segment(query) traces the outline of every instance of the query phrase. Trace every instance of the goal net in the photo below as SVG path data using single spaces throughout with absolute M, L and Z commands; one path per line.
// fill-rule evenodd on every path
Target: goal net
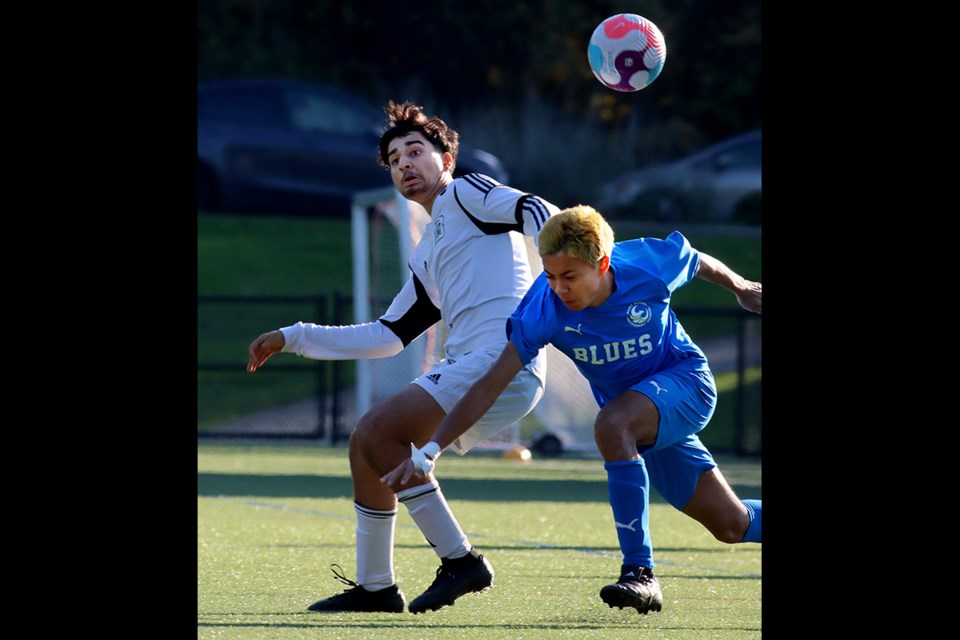
M 402 197 L 393 187 L 358 193 L 354 198 L 352 214 L 354 321 L 360 323 L 374 320 L 384 313 L 408 276 L 408 258 L 429 224 L 429 216 L 421 206 Z M 531 414 L 501 432 L 496 438 L 479 444 L 477 448 L 501 449 L 523 444 L 546 454 L 555 454 L 563 450 L 596 451 L 593 435 L 593 423 L 598 409 L 588 384 L 569 360 L 551 345 L 547 347 L 547 381 L 543 398 Z M 395 393 L 443 358 L 443 323 L 438 323 L 397 355 L 389 358 L 357 361 L 356 416 L 361 415 L 371 407 Z M 543 270 L 532 238 L 526 237 L 528 257 L 534 277 Z

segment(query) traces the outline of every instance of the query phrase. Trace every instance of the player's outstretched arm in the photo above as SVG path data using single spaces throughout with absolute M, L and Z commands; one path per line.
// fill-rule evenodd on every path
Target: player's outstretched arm
M 255 339 L 248 347 L 248 357 L 247 372 L 253 372 L 263 365 L 265 361 L 275 353 L 280 352 L 285 344 L 285 338 L 283 334 L 280 330 L 273 330 L 262 334 Z
M 412 456 L 404 461 L 395 469 L 381 477 L 381 482 L 395 491 L 401 490 L 416 472 L 425 476 L 432 472 L 435 460 L 441 452 L 471 427 L 487 412 L 510 382 L 524 366 L 516 348 L 512 342 L 508 342 L 501 354 L 488 371 L 475 382 L 445 418 L 440 423 L 430 441 L 421 450 L 412 445 Z
M 758 314 L 762 313 L 762 283 L 748 280 L 739 275 L 719 260 L 700 251 L 700 260 L 696 277 L 721 286 L 734 293 L 739 303 L 744 309 Z
M 438 426 L 431 440 L 437 443 L 442 451 L 478 421 L 489 409 L 512 380 L 523 367 L 523 363 L 513 342 L 508 342 L 498 358 L 487 372 L 477 380 Z

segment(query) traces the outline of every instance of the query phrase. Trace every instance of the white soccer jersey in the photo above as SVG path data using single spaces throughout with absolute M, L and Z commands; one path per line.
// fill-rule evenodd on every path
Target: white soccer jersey
M 434 200 L 430 221 L 420 242 L 410 257 L 411 276 L 380 320 L 407 345 L 437 320 L 437 309 L 447 328 L 446 357 L 454 360 L 474 349 L 496 345 L 498 349 L 506 344 L 506 322 L 533 281 L 523 235 L 536 237 L 546 219 L 560 210 L 555 205 L 479 174 L 470 174 L 453 180 Z M 543 360 L 541 356 L 531 368 L 543 381 Z
M 300 322 L 281 329 L 285 337 L 284 351 L 315 359 L 385 358 L 398 353 L 442 318 L 447 328 L 445 351 L 448 360 L 455 360 L 475 349 L 493 346 L 499 351 L 507 343 L 506 322 L 533 281 L 523 235 L 529 235 L 535 240 L 545 220 L 559 211 L 555 205 L 479 174 L 468 174 L 452 181 L 435 199 L 429 223 L 409 262 L 411 274 L 384 314 L 375 322 L 343 326 L 327 326 Z M 545 359 L 542 354 L 526 365 L 541 381 L 545 381 Z

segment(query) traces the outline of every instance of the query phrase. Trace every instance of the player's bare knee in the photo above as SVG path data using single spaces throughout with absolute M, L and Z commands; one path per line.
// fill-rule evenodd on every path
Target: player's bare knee
M 605 447 L 624 447 L 635 453 L 637 444 L 653 444 L 656 439 L 656 422 L 651 423 L 647 420 L 637 420 L 636 417 L 617 405 L 611 404 L 603 408 L 597 415 L 594 426 L 595 440 L 602 453 Z
M 730 544 L 742 543 L 744 534 L 749 524 L 749 517 L 745 515 L 735 514 L 721 519 L 708 525 L 708 529 L 713 536 L 720 542 Z
M 602 411 L 596 418 L 594 426 L 594 435 L 596 443 L 601 451 L 607 446 L 619 441 L 620 437 L 617 426 L 608 420 L 604 419 Z
M 365 438 L 365 434 L 362 430 L 355 428 L 350 434 L 348 442 L 348 450 L 352 469 L 357 464 L 370 465 L 369 449 L 367 445 L 369 439 Z
M 353 430 L 348 437 L 348 448 L 351 450 L 357 450 L 359 446 L 358 438 L 358 434 L 356 430 Z
M 359 420 L 350 436 L 350 446 L 366 460 L 371 463 L 378 448 L 382 447 L 383 443 L 383 435 L 382 430 L 374 420 L 367 414 Z
M 610 414 L 601 411 L 595 420 L 594 431 L 595 441 L 605 460 L 628 459 L 636 454 L 636 445 L 635 440 L 628 431 L 627 425 Z

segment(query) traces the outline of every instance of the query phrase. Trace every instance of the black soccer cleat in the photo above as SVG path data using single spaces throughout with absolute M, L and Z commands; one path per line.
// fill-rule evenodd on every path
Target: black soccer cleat
M 346 578 L 340 566 L 335 564 L 330 567 L 336 579 L 351 587 L 342 593 L 316 602 L 308 607 L 308 611 L 321 612 L 379 612 L 402 613 L 406 604 L 404 595 L 396 585 L 377 591 L 369 591 L 357 583 Z
M 485 557 L 472 549 L 468 555 L 457 559 L 443 559 L 441 565 L 437 570 L 436 578 L 428 589 L 409 604 L 409 612 L 416 614 L 429 610 L 436 611 L 444 606 L 453 605 L 458 598 L 468 593 L 488 590 L 493 584 L 494 572 L 493 567 Z
M 663 599 L 658 580 L 650 568 L 639 566 L 622 565 L 621 574 L 617 583 L 603 587 L 600 591 L 600 598 L 611 607 L 633 607 L 640 613 L 645 615 L 650 611 L 662 611 Z

